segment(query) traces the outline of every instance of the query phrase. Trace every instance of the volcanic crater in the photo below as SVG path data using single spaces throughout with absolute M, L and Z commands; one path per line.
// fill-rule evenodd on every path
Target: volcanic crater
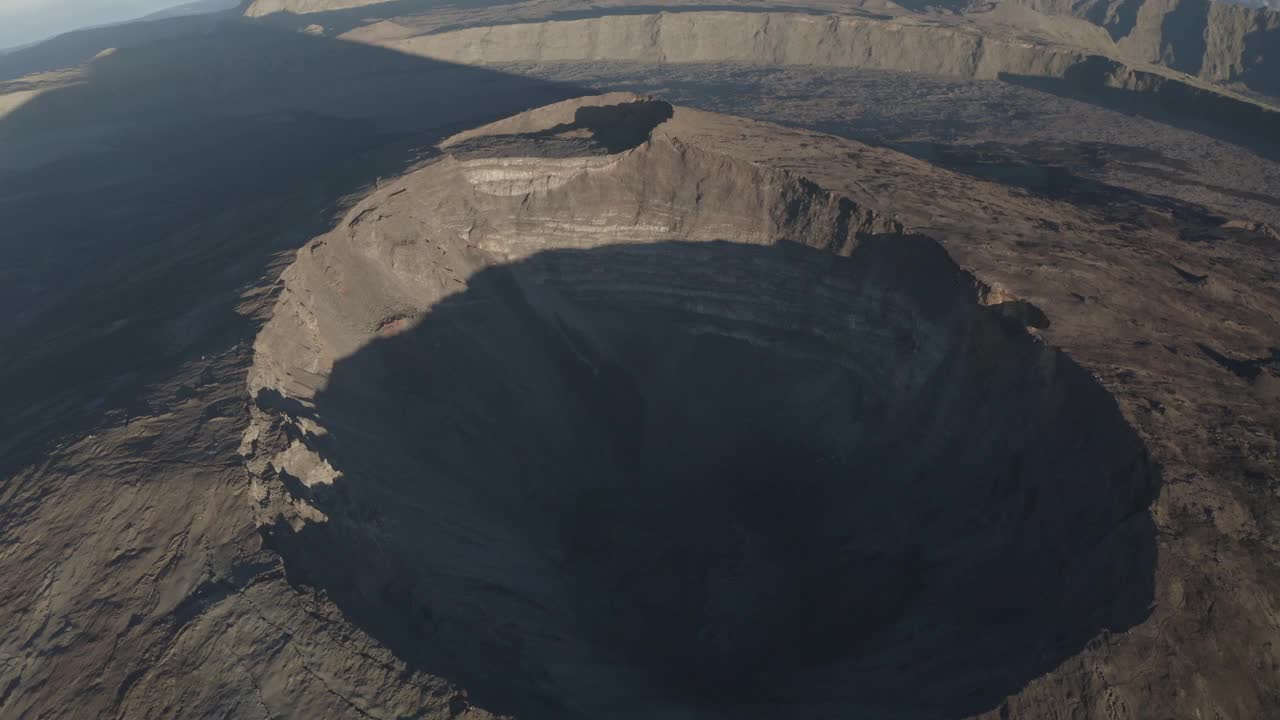
M 1127 629 L 1146 617 L 1152 598 L 1155 534 L 1147 511 L 1159 480 L 1142 443 L 1098 381 L 1027 327 L 1049 322 L 1034 307 L 984 286 L 958 267 L 938 244 L 802 178 L 701 149 L 680 131 L 680 110 L 648 97 L 601 96 L 556 105 L 457 136 L 432 162 L 380 187 L 331 232 L 306 245 L 286 274 L 274 316 L 258 337 L 249 384 L 255 405 L 244 447 L 265 542 L 282 554 L 291 582 L 326 594 L 352 619 L 411 665 L 457 681 L 487 708 L 530 716 L 637 717 L 892 709 L 900 717 L 932 717 L 987 710 L 1103 633 Z

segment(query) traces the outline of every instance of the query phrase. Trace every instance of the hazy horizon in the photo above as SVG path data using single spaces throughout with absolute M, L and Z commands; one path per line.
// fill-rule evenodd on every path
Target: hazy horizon
M 114 0 L 108 4 L 97 0 L 0 0 L 0 49 L 29 45 L 69 31 L 137 19 L 152 13 L 188 4 L 191 0 Z M 234 0 L 226 0 L 226 6 L 235 5 Z

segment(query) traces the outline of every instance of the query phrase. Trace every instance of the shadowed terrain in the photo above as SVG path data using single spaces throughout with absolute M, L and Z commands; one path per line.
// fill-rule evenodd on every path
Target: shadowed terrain
M 239 309 L 274 261 L 326 227 L 338 200 L 429 155 L 435 141 L 459 127 L 574 94 L 568 86 L 403 56 L 389 51 L 233 23 L 212 34 L 188 35 L 118 52 L 94 62 L 81 82 L 43 94 L 0 120 L 0 141 L 9 150 L 0 161 L 0 218 L 11 241 L 0 247 L 0 299 L 15 310 L 0 320 L 0 389 L 16 410 L 0 419 L 0 470 L 10 472 L 36 455 L 58 434 L 91 424 L 105 413 L 148 414 L 140 389 L 162 380 L 176 365 L 221 351 L 251 337 L 252 328 Z

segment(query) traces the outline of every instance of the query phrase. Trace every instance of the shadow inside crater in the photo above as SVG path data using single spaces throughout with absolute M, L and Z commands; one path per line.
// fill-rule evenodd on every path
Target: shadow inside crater
M 282 484 L 329 518 L 296 531 L 282 521 L 263 530 L 268 544 L 283 555 L 291 582 L 321 589 L 355 621 L 412 666 L 456 681 L 484 708 L 526 717 L 654 717 L 683 706 L 714 716 L 780 716 L 812 709 L 889 710 L 900 717 L 955 717 L 988 709 L 1075 654 L 1103 631 L 1123 631 L 1146 618 L 1153 595 L 1154 532 L 1148 509 L 1160 479 L 1110 394 L 1067 356 L 1034 339 L 1002 312 L 975 305 L 972 282 L 931 239 L 898 236 L 867 238 L 846 259 L 792 244 L 664 243 L 547 251 L 472 275 L 466 288 L 425 311 L 417 325 L 339 360 L 313 408 L 263 391 L 258 405 L 284 420 L 308 417 L 325 429 L 314 434 L 284 421 L 284 432 L 321 455 L 341 474 L 332 485 Z

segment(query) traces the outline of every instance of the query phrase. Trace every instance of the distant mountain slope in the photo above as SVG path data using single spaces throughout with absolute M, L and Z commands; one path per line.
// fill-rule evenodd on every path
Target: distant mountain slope
M 252 17 L 258 17 L 280 12 L 289 12 L 297 14 L 305 14 L 341 10 L 383 3 L 390 0 L 255 0 L 246 7 L 245 15 Z
M 9 80 L 32 74 L 73 67 L 89 61 L 104 50 L 134 47 L 193 33 L 210 31 L 224 20 L 212 12 L 147 21 L 140 21 L 72 31 L 38 43 L 15 49 L 0 55 L 0 80 Z
M 133 10 L 123 7 L 115 8 L 115 14 L 89 16 L 74 14 L 61 22 L 46 22 L 29 25 L 27 15 L 38 16 L 40 12 L 25 10 L 16 16 L 19 21 L 19 29 L 15 32 L 14 28 L 0 26 L 0 30 L 9 30 L 0 34 L 0 57 L 59 39 L 65 35 L 114 27 L 142 21 L 149 21 L 225 12 L 250 4 L 250 0 L 192 0 L 177 5 L 178 0 L 172 0 L 176 5 L 149 12 L 158 4 L 130 6 Z
M 155 12 L 139 19 L 144 20 L 155 20 L 220 12 L 230 10 L 247 4 L 241 0 L 193 0 L 193 1 Z

